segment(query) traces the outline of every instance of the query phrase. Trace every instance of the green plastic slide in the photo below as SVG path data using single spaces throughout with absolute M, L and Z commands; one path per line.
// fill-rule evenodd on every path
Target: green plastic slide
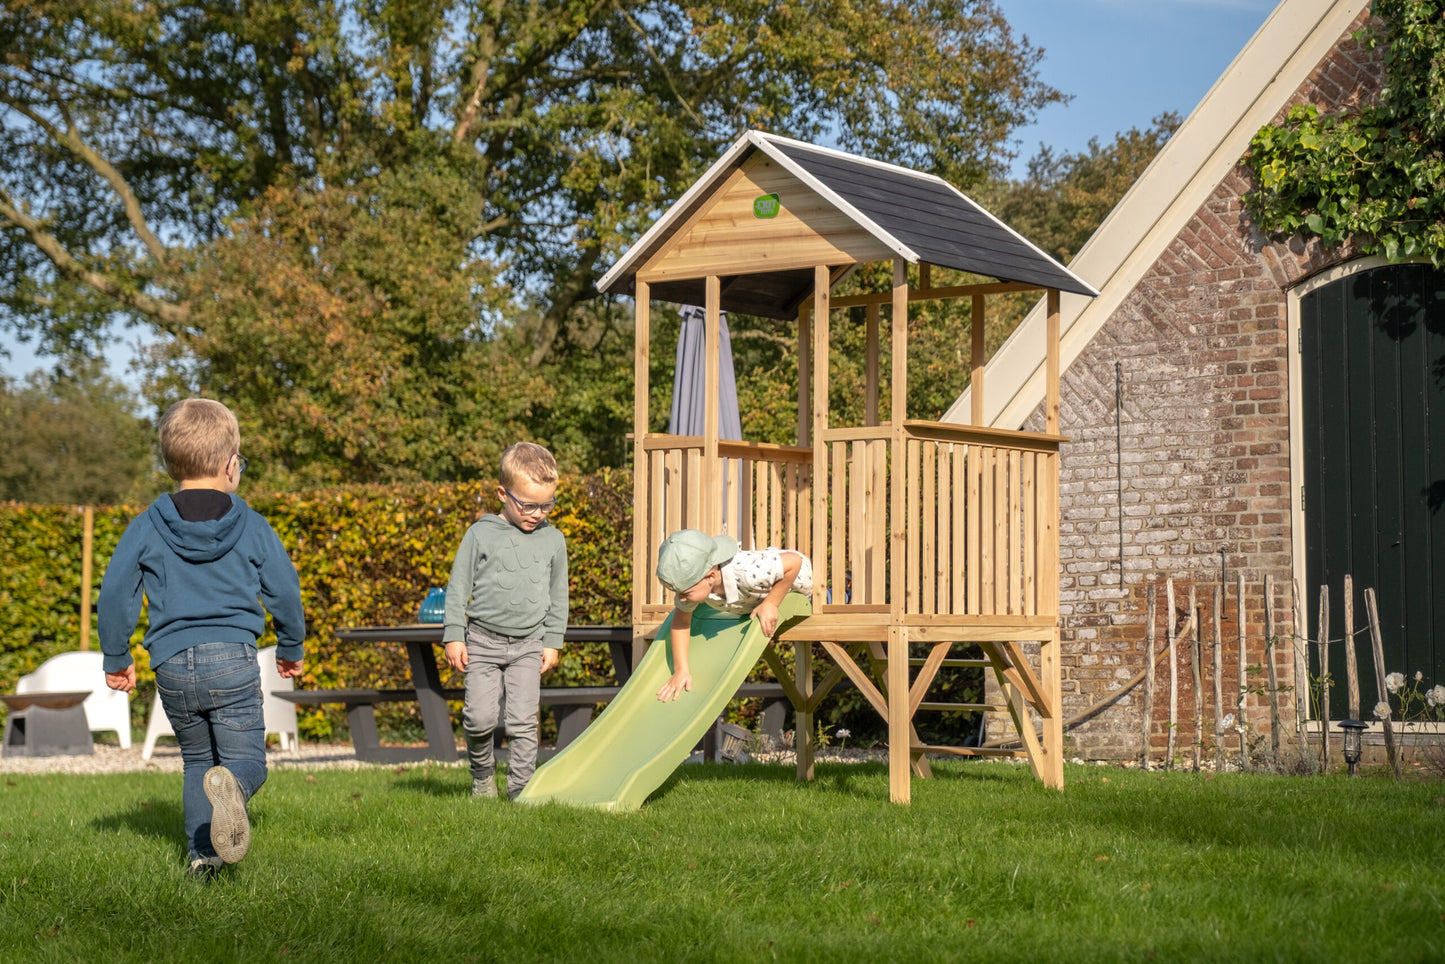
M 700 605 L 693 615 L 689 659 L 694 687 L 672 702 L 659 702 L 655 694 L 671 675 L 670 616 L 625 686 L 583 733 L 537 771 L 517 799 L 519 803 L 540 804 L 551 801 L 610 810 L 635 810 L 681 764 L 720 714 L 759 659 L 769 641 L 755 619 L 722 614 Z M 811 613 L 806 597 L 789 592 L 780 608 L 780 626 Z

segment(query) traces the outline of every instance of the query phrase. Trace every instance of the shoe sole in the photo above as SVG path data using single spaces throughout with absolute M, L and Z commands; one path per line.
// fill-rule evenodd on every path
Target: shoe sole
M 210 829 L 210 838 L 217 855 L 225 864 L 235 864 L 244 858 L 249 848 L 250 831 L 244 796 L 233 774 L 226 767 L 216 766 L 207 771 L 204 778 L 204 790 L 213 807 L 213 814 Z

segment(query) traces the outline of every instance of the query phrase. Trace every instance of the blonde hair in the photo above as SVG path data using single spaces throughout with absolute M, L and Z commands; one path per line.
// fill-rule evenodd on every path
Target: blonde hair
M 500 482 L 505 488 L 516 485 L 519 476 L 524 476 L 534 484 L 549 484 L 557 482 L 558 474 L 555 458 L 546 448 L 531 442 L 517 442 L 508 448 L 502 455 L 499 468 Z
M 235 416 L 223 403 L 203 398 L 191 398 L 175 403 L 166 411 L 159 422 L 158 431 L 161 454 L 167 473 L 178 482 L 215 475 L 223 470 L 225 462 L 239 451 L 239 426 Z

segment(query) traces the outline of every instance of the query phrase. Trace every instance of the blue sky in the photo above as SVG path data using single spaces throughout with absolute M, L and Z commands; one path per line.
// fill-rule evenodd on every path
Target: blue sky
M 1069 104 L 1045 109 L 1035 124 L 1021 132 L 1015 176 L 1022 176 L 1026 162 L 1044 142 L 1060 153 L 1076 153 L 1085 150 L 1092 136 L 1107 144 L 1117 132 L 1148 127 L 1156 115 L 1173 110 L 1185 118 L 1272 12 L 1278 0 L 995 0 L 1014 30 L 1045 51 L 1039 70 L 1042 80 L 1074 98 Z
M 1173 110 L 1186 117 L 1273 10 L 1277 0 L 996 0 L 1014 30 L 1045 50 L 1039 73 L 1045 82 L 1074 97 L 1070 104 L 1047 108 L 1033 126 L 1020 131 L 1015 176 L 1023 176 L 1025 162 L 1046 142 L 1058 153 L 1082 152 L 1093 136 L 1106 144 L 1117 133 L 1135 127 L 1146 129 L 1156 115 Z M 23 345 L 10 344 L 11 358 L 0 358 L 0 372 L 19 378 L 43 364 Z M 111 355 L 113 373 L 131 382 L 125 370 L 136 335 L 127 332 Z

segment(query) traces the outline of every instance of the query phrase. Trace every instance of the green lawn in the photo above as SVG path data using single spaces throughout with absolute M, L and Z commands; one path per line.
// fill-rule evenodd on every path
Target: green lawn
M 465 769 L 437 767 L 275 771 L 252 807 L 254 841 L 248 859 L 208 886 L 183 875 L 179 774 L 0 777 L 0 960 L 11 961 L 808 961 L 1445 961 L 1445 784 L 1365 778 L 1157 773 L 1069 765 L 1063 793 L 1043 789 L 1023 766 L 945 761 L 932 781 L 915 780 L 910 808 L 887 803 L 887 769 L 881 764 L 820 764 L 814 784 L 797 784 L 788 768 L 764 765 L 684 767 L 639 812 L 621 815 L 469 799 Z

